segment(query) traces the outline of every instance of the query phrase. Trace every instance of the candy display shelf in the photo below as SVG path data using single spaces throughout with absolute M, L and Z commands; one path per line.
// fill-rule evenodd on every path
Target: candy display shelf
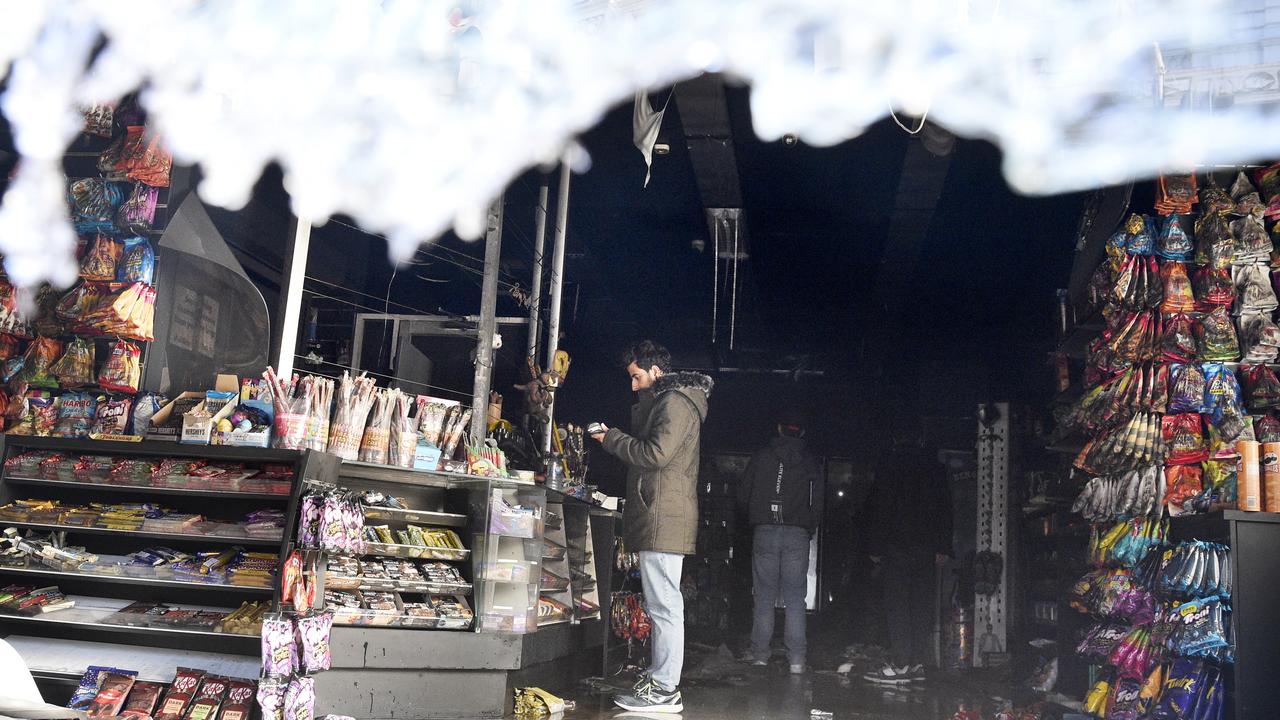
M 178 533 L 137 530 L 128 530 L 63 524 L 0 520 L 1 526 L 50 532 L 65 532 L 71 535 L 96 535 L 125 536 L 146 539 L 228 545 L 238 545 L 258 547 L 278 547 L 281 543 L 281 538 L 266 538 L 246 537 L 212 534 Z
M 10 485 L 77 489 L 87 492 L 115 493 L 144 496 L 159 495 L 169 495 L 191 497 L 199 497 L 270 502 L 288 499 L 288 494 L 248 492 L 142 486 L 57 480 L 42 478 L 16 477 L 8 477 L 5 482 Z
M 183 581 L 183 580 L 142 577 L 135 577 L 78 571 L 61 571 L 43 567 L 30 567 L 22 568 L 10 567 L 2 569 L 5 574 L 17 577 L 23 576 L 46 579 L 55 585 L 59 581 L 90 581 L 108 584 L 133 585 L 160 588 L 181 589 L 196 588 L 213 592 L 223 592 L 239 594 L 270 596 L 273 592 L 272 588 L 221 583 Z
M 17 519 L 0 521 L 0 529 L 13 528 L 22 536 L 42 537 L 63 532 L 68 543 L 100 558 L 97 566 L 87 563 L 77 567 L 48 567 L 29 557 L 24 567 L 0 566 L 0 586 L 59 587 L 76 606 L 31 617 L 0 610 L 0 637 L 26 638 L 15 646 L 31 668 L 56 667 L 44 647 L 57 648 L 59 643 L 78 643 L 110 650 L 106 656 L 147 658 L 156 667 L 154 676 L 171 679 L 175 671 L 174 650 L 205 655 L 207 660 L 238 667 L 254 660 L 260 649 L 260 637 L 197 627 L 113 624 L 111 615 L 136 601 L 156 602 L 182 609 L 208 610 L 224 613 L 273 603 L 274 585 L 194 582 L 172 573 L 147 576 L 103 573 L 101 566 L 128 562 L 127 555 L 158 546 L 170 546 L 186 552 L 226 550 L 235 547 L 275 557 L 277 567 L 291 545 L 302 479 L 335 482 L 340 459 L 322 453 L 183 444 L 161 441 L 121 442 L 0 435 L 0 462 L 28 452 L 57 453 L 71 459 L 87 456 L 107 456 L 123 460 L 187 459 L 257 468 L 286 465 L 293 470 L 288 494 L 98 483 L 31 476 L 32 472 L 0 471 L 0 506 L 19 500 L 54 501 L 65 506 L 84 506 L 94 503 L 157 503 L 177 513 L 212 516 L 235 521 L 256 510 L 275 510 L 284 517 L 280 537 L 251 537 L 243 534 L 162 532 L 98 527 Z M 66 682 L 58 672 L 51 672 L 40 681 Z M 83 658 L 80 665 L 101 661 L 101 654 Z M 38 519 L 55 519 L 57 515 L 47 514 Z

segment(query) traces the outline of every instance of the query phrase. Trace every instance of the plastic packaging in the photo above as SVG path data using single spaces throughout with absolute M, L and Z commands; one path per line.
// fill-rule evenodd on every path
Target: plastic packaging
M 1255 441 L 1242 441 L 1237 443 L 1237 447 L 1240 457 L 1237 474 L 1238 490 L 1238 510 L 1260 512 L 1263 508 L 1260 459 L 1261 445 Z

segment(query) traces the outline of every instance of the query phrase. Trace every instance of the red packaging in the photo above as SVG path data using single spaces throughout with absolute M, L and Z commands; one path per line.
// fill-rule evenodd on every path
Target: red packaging
M 184 716 L 184 720 L 215 720 L 223 700 L 228 690 L 230 682 L 228 678 L 217 676 L 207 676 L 204 680 Z
M 134 677 L 118 673 L 108 673 L 104 678 L 97 695 L 87 710 L 87 715 L 94 717 L 109 717 L 118 715 L 135 681 Z
M 1185 413 L 1176 415 L 1165 415 L 1162 420 L 1162 433 L 1168 453 L 1166 460 L 1168 465 L 1184 465 L 1200 463 L 1209 458 L 1209 450 L 1205 442 L 1201 415 L 1197 413 Z
M 203 670 L 180 667 L 158 711 L 153 720 L 181 720 L 196 690 L 200 685 L 205 675 Z
M 1199 465 L 1180 465 L 1166 468 L 1166 489 L 1165 503 L 1181 507 L 1185 501 L 1199 494 L 1202 489 L 1202 471 Z
M 161 685 L 153 682 L 135 682 L 125 704 L 123 709 L 120 713 L 120 717 L 130 717 L 145 720 L 149 719 L 160 697 Z
M 232 679 L 225 699 L 218 716 L 218 720 L 249 720 L 254 708 L 254 700 L 257 688 L 257 681 L 245 679 Z

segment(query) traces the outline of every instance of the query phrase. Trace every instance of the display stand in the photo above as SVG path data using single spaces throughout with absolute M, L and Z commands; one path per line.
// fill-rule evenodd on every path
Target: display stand
M 1280 698 L 1274 691 L 1273 669 L 1280 667 L 1280 644 L 1275 641 L 1280 635 L 1280 564 L 1275 553 L 1280 544 L 1280 514 L 1224 510 L 1208 515 L 1174 518 L 1171 523 L 1171 539 L 1184 540 L 1198 539 L 1229 543 L 1234 582 L 1231 600 L 1235 663 L 1222 666 L 1231 669 L 1228 677 L 1234 676 L 1234 685 L 1228 679 L 1227 717 L 1237 720 L 1269 720 L 1280 716 Z
M 539 584 L 539 628 L 573 621 L 575 604 L 571 588 L 569 550 L 566 537 L 565 509 L 563 503 L 548 503 L 547 508 L 547 520 L 543 542 L 541 576 Z
M 529 684 L 562 685 L 578 675 L 580 658 L 590 675 L 598 672 L 606 628 L 600 619 L 539 626 L 536 617 L 548 509 L 560 508 L 561 528 L 550 533 L 567 550 L 560 562 L 567 578 L 572 567 L 574 535 L 578 517 L 591 527 L 591 541 L 612 543 L 612 522 L 591 522 L 598 513 L 611 519 L 616 515 L 540 486 L 513 481 L 347 462 L 339 468 L 337 485 L 352 489 L 376 490 L 403 499 L 408 510 L 390 512 L 366 507 L 366 525 L 440 525 L 455 528 L 468 545 L 469 559 L 456 563 L 470 585 L 476 626 L 467 632 L 449 632 L 418 625 L 405 625 L 403 616 L 381 625 L 335 625 L 332 634 L 333 668 L 316 676 L 317 709 L 354 718 L 433 717 L 502 717 L 510 708 L 512 688 Z M 537 521 L 530 523 L 528 515 L 510 511 L 515 507 L 533 511 Z M 568 587 L 561 595 L 571 598 Z
M 190 663 L 204 662 L 203 668 L 240 676 L 257 676 L 260 636 L 215 629 L 151 623 L 123 624 L 116 612 L 136 601 L 162 602 L 186 609 L 229 612 L 246 602 L 273 603 L 272 587 L 194 582 L 178 576 L 133 575 L 94 568 L 54 568 L 29 561 L 26 567 L 0 567 L 0 585 L 57 586 L 77 603 L 74 608 L 30 617 L 0 613 L 0 631 L 16 647 L 47 693 L 45 699 L 55 703 L 90 663 L 149 670 L 143 679 L 167 682 L 172 679 L 177 657 L 191 653 Z M 284 534 L 276 538 L 236 536 L 220 531 L 215 534 L 114 529 L 95 525 L 70 525 L 53 518 L 30 521 L 0 520 L 0 526 L 64 536 L 68 545 L 78 545 L 99 556 L 104 568 L 111 559 L 157 545 L 192 551 L 238 547 L 283 557 L 290 544 L 301 480 L 333 478 L 338 458 L 318 453 L 142 441 L 137 443 L 14 436 L 0 438 L 0 458 L 6 460 L 28 451 L 59 452 L 70 458 L 90 455 L 145 459 L 186 458 L 251 464 L 287 464 L 293 467 L 293 479 L 288 493 L 145 486 L 59 475 L 4 471 L 0 476 L 0 505 L 19 499 L 56 500 L 64 504 L 151 502 L 179 511 L 234 519 L 259 508 L 277 508 L 285 514 Z

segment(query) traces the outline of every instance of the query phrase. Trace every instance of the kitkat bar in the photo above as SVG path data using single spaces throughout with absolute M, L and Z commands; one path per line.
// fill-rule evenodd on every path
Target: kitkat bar
M 146 720 L 150 718 L 155 707 L 160 698 L 161 685 L 156 682 L 134 682 L 123 709 L 120 713 L 121 717 L 137 718 L 141 720 Z
M 133 676 L 113 672 L 106 675 L 95 698 L 85 713 L 91 717 L 112 717 L 118 715 L 135 681 Z
M 257 687 L 257 681 L 245 679 L 232 679 L 217 720 L 249 720 L 254 708 L 254 703 Z
M 215 720 L 230 683 L 228 678 L 217 676 L 206 676 L 199 689 L 194 696 L 184 716 L 184 720 Z
M 159 711 L 154 715 L 154 720 L 181 720 L 190 704 L 195 693 L 206 673 L 202 670 L 179 667 L 174 680 L 160 705 Z

